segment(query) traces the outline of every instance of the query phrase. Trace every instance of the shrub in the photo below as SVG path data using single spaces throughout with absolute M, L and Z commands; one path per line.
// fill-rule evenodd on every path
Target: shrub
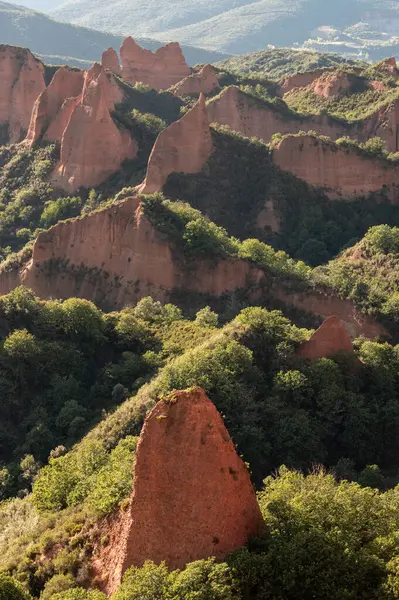
M 40 600 L 50 600 L 54 595 L 77 587 L 76 582 L 72 575 L 68 574 L 57 574 L 50 579 L 45 585 L 44 589 L 40 597 Z
M 216 312 L 212 311 L 210 307 L 206 306 L 198 311 L 196 314 L 195 323 L 202 327 L 216 328 L 218 324 L 218 315 Z
M 31 596 L 27 593 L 19 583 L 12 578 L 4 574 L 0 573 L 0 600 L 31 600 Z

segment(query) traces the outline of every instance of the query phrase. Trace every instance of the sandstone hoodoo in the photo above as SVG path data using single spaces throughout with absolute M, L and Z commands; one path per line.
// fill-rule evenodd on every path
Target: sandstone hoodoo
M 64 107 L 64 102 L 69 99 L 78 97 L 81 94 L 84 81 L 84 72 L 73 70 L 67 67 L 60 67 L 56 72 L 47 88 L 39 96 L 34 105 L 26 141 L 28 145 L 32 145 L 41 139 L 60 142 L 62 135 L 67 123 L 65 120 L 65 113 L 68 113 L 68 102 Z
M 304 342 L 300 347 L 298 351 L 299 355 L 310 360 L 314 360 L 322 358 L 327 358 L 342 351 L 353 352 L 353 346 L 346 328 L 337 316 L 331 316 L 323 322 L 323 323 L 311 337 L 308 341 Z
M 237 454 L 233 443 L 215 406 L 200 387 L 183 391 L 175 392 L 168 399 L 158 402 L 146 419 L 138 445 L 135 466 L 133 493 L 120 544 L 120 561 L 115 573 L 116 579 L 120 579 L 125 570 L 133 565 L 140 566 L 148 559 L 158 563 L 165 561 L 170 568 L 182 568 L 189 562 L 213 556 L 220 560 L 233 550 L 246 544 L 249 538 L 262 532 L 263 521 L 254 490 L 245 464 Z
M 54 184 L 71 193 L 81 187 L 90 187 L 98 185 L 120 169 L 122 162 L 126 159 L 135 157 L 138 149 L 136 142 L 132 139 L 128 131 L 119 128 L 115 123 L 110 112 L 116 104 L 123 99 L 123 94 L 111 73 L 105 71 L 102 66 L 95 64 L 86 74 L 82 94 L 74 101 L 68 103 L 63 109 L 71 113 L 62 136 L 60 161 L 53 172 L 52 179 Z
M 204 96 L 202 94 L 194 107 L 190 110 L 178 121 L 172 124 L 160 133 L 153 147 L 148 163 L 146 178 L 139 190 L 142 193 L 154 193 L 160 191 L 166 182 L 168 176 L 173 172 L 190 173 L 196 173 L 200 171 L 208 159 L 212 151 L 212 142 Z
M 273 151 L 273 162 L 281 168 L 289 172 L 313 186 L 325 188 L 328 194 L 332 198 L 346 197 L 353 198 L 380 191 L 393 202 L 398 202 L 399 169 L 383 160 L 376 157 L 372 158 L 358 148 L 351 146 L 342 146 L 330 141 L 322 140 L 316 137 L 304 134 L 305 135 L 289 135 L 282 140 Z
M 191 74 L 176 85 L 173 89 L 173 93 L 177 96 L 181 97 L 193 95 L 199 95 L 200 93 L 207 94 L 220 87 L 218 79 L 214 68 L 210 65 L 205 65 L 199 72 Z
M 113 72 L 118 75 L 121 75 L 121 68 L 118 56 L 116 52 L 113 48 L 109 48 L 102 53 L 102 58 L 101 63 L 103 67 Z
M 0 143 L 10 142 L 12 143 L 19 142 L 27 132 L 33 107 L 37 98 L 45 88 L 44 65 L 27 49 L 12 46 L 0 45 Z
M 122 64 L 122 75 L 125 80 L 133 85 L 138 82 L 142 83 L 158 90 L 166 90 L 180 81 L 191 73 L 191 69 L 187 64 L 179 44 L 174 42 L 160 48 L 154 53 L 152 51 L 142 48 L 129 36 L 124 41 L 120 49 L 120 53 Z

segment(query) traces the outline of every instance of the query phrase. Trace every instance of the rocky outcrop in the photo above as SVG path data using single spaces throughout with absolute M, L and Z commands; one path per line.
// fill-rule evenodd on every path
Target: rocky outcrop
M 154 53 L 149 50 L 141 48 L 131 37 L 127 37 L 121 46 L 120 53 L 122 64 L 122 75 L 125 80 L 133 85 L 138 82 L 142 83 L 158 90 L 164 90 L 169 88 L 177 83 L 189 75 L 191 71 L 185 60 L 179 44 L 174 42 L 160 48 Z
M 175 290 L 207 293 L 216 296 L 241 288 L 259 284 L 263 272 L 238 259 L 221 260 L 216 265 L 214 260 L 197 261 L 189 272 L 184 269 L 183 260 L 168 242 L 148 221 L 141 213 L 139 199 L 129 198 L 120 203 L 82 218 L 58 224 L 38 236 L 34 246 L 32 259 L 17 273 L 0 273 L 0 293 L 6 293 L 21 283 L 30 288 L 41 298 L 58 298 L 83 297 L 110 309 L 123 307 L 149 295 L 160 301 L 169 301 L 171 293 Z
M 173 89 L 173 93 L 177 96 L 181 97 L 193 95 L 198 95 L 202 93 L 206 95 L 215 90 L 220 88 L 219 82 L 214 68 L 210 65 L 205 65 L 201 70 L 190 75 L 177 84 Z
M 297 88 L 306 87 L 310 85 L 322 75 L 324 71 L 321 69 L 313 71 L 308 71 L 304 73 L 299 73 L 285 78 L 282 82 L 280 86 L 280 96 L 288 93 L 293 89 Z
M 120 169 L 121 164 L 125 159 L 134 157 L 137 153 L 138 147 L 127 130 L 120 129 L 115 123 L 110 112 L 118 102 L 122 102 L 123 94 L 112 74 L 106 71 L 102 66 L 95 64 L 85 75 L 83 91 L 76 101 L 70 100 L 62 106 L 60 120 L 67 125 L 62 133 L 60 160 L 52 175 L 52 180 L 55 185 L 69 192 L 73 192 L 81 187 L 93 187 L 98 185 Z
M 285 134 L 303 131 L 315 130 L 319 133 L 335 139 L 345 135 L 350 135 L 351 128 L 330 118 L 325 115 L 303 118 L 279 111 L 277 107 L 268 104 L 249 95 L 235 87 L 227 88 L 217 97 L 209 101 L 207 105 L 209 123 L 214 122 L 228 126 L 232 129 L 239 132 L 248 137 L 257 137 L 268 143 L 274 134 L 279 133 Z M 354 137 L 357 137 L 357 130 L 353 127 Z
M 0 124 L 8 129 L 7 141 L 12 143 L 19 142 L 27 132 L 33 107 L 37 98 L 45 88 L 44 65 L 32 55 L 29 50 L 12 46 L 0 45 Z
M 331 73 L 323 73 L 320 77 L 313 81 L 310 87 L 313 93 L 326 99 L 338 96 L 349 89 L 351 86 L 351 82 L 348 74 L 336 71 Z
M 26 143 L 31 146 L 41 139 L 52 141 L 60 142 L 62 135 L 67 123 L 67 119 L 66 114 L 69 114 L 69 103 L 64 107 L 64 102 L 69 99 L 78 97 L 82 91 L 85 75 L 83 71 L 79 71 L 73 70 L 67 67 L 60 67 L 56 72 L 47 88 L 38 97 L 34 105 L 26 139 Z
M 115 570 L 111 573 L 107 592 L 112 591 L 120 583 L 123 573 L 131 566 L 142 566 L 147 559 L 159 564 L 164 560 L 171 569 L 182 568 L 189 562 L 213 556 L 220 560 L 235 549 L 246 544 L 250 538 L 261 533 L 263 528 L 263 520 L 245 463 L 238 455 L 221 417 L 214 405 L 200 388 L 192 388 L 185 391 L 174 392 L 169 399 L 159 401 L 146 418 L 138 444 L 135 463 L 133 493 L 117 553 L 118 559 Z
M 166 182 L 168 176 L 173 172 L 190 173 L 196 173 L 200 171 L 208 159 L 212 151 L 212 142 L 204 96 L 202 94 L 194 107 L 190 110 L 179 120 L 173 123 L 159 134 L 149 158 L 145 182 L 139 188 L 140 193 L 152 193 L 160 191 Z
M 281 168 L 289 172 L 313 186 L 325 188 L 331 198 L 347 197 L 352 198 L 380 191 L 393 202 L 397 202 L 399 198 L 399 168 L 391 165 L 386 161 L 373 157 L 368 157 L 364 152 L 353 146 L 345 147 L 307 135 L 297 135 L 284 138 L 273 150 L 273 162 Z
M 326 319 L 309 340 L 301 344 L 298 353 L 301 357 L 312 360 L 330 357 L 342 351 L 353 352 L 353 346 L 348 333 L 345 327 L 338 317 L 334 315 Z
M 395 57 L 389 57 L 378 63 L 377 67 L 376 65 L 376 70 L 385 74 L 398 75 L 397 62 Z
M 104 68 L 109 70 L 118 75 L 121 76 L 122 72 L 121 67 L 119 62 L 119 58 L 116 52 L 113 48 L 109 48 L 102 53 L 102 58 L 101 63 Z

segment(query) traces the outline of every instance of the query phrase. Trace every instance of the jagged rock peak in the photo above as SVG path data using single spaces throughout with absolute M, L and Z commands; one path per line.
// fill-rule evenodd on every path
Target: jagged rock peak
M 329 316 L 322 324 L 311 337 L 310 339 L 302 344 L 299 349 L 299 355 L 305 358 L 312 360 L 323 358 L 327 358 L 341 351 L 353 352 L 353 345 L 345 326 L 337 316 Z
M 102 53 L 102 58 L 101 63 L 103 67 L 113 72 L 118 75 L 122 73 L 118 55 L 113 48 L 109 48 Z
M 96 62 L 86 74 L 82 93 L 75 101 L 68 103 L 68 110 L 71 114 L 62 136 L 60 160 L 53 173 L 52 179 L 54 184 L 69 192 L 74 192 L 80 187 L 93 187 L 98 185 L 120 169 L 121 163 L 128 158 L 134 158 L 138 149 L 136 142 L 132 139 L 128 131 L 118 128 L 113 119 L 110 112 L 123 98 L 123 93 L 112 74 L 108 72 Z
M 160 133 L 154 144 L 148 163 L 146 178 L 138 190 L 142 193 L 152 193 L 160 191 L 166 182 L 168 176 L 173 172 L 194 173 L 201 171 L 212 151 L 212 142 L 205 102 L 205 98 L 202 93 L 196 105 L 179 120 L 173 123 Z
M 0 45 L 0 122 L 7 130 L 7 135 L 0 142 L 19 142 L 27 132 L 34 104 L 40 93 L 45 89 L 44 66 L 28 49 L 5 45 Z
M 85 72 L 71 69 L 68 67 L 62 66 L 57 70 L 48 86 L 39 96 L 34 105 L 27 136 L 25 141 L 30 146 L 42 138 L 49 141 L 55 141 L 60 142 L 64 130 L 66 125 L 65 118 L 65 112 L 68 112 L 68 103 L 64 105 L 65 101 L 69 99 L 78 97 L 82 91 L 85 76 Z
M 133 565 L 141 566 L 147 559 L 159 564 L 163 560 L 171 569 L 182 568 L 189 562 L 214 556 L 218 559 L 224 559 L 228 553 L 246 544 L 249 538 L 262 532 L 263 521 L 254 490 L 245 464 L 238 455 L 217 409 L 201 388 L 192 388 L 187 390 L 175 392 L 167 399 L 159 401 L 147 417 L 138 442 L 135 466 L 133 492 L 121 539 L 118 563 L 114 573 L 110 574 L 114 588 L 127 568 Z
M 160 48 L 154 53 L 152 51 L 142 48 L 129 36 L 124 41 L 120 49 L 120 53 L 122 64 L 122 75 L 124 79 L 133 85 L 138 82 L 142 83 L 158 90 L 167 89 L 180 81 L 191 73 L 191 70 L 187 64 L 179 44 L 174 42 Z
M 181 97 L 189 95 L 208 94 L 214 90 L 220 88 L 219 82 L 214 68 L 208 64 L 203 67 L 199 72 L 193 73 L 174 86 L 173 93 L 177 96 Z
M 310 87 L 313 92 L 320 97 L 329 98 L 337 96 L 349 89 L 351 85 L 350 77 L 346 73 L 336 72 L 330 73 L 328 72 L 323 74 L 318 78 L 314 80 Z

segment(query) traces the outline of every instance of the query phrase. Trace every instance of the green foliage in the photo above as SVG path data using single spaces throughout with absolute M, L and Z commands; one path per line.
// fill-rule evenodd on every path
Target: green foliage
M 217 327 L 218 323 L 218 316 L 208 305 L 198 311 L 196 314 L 195 323 L 202 327 L 208 327 L 213 328 Z
M 39 223 L 41 227 L 47 228 L 55 224 L 60 220 L 72 217 L 79 216 L 83 203 L 81 197 L 62 197 L 55 200 L 50 200 L 45 203 L 44 209 L 41 215 Z
M 102 592 L 96 591 L 88 591 L 82 588 L 75 588 L 54 594 L 51 596 L 50 600 L 106 600 L 106 596 Z
M 30 596 L 22 587 L 18 582 L 4 574 L 0 573 L 0 600 L 30 600 Z
M 217 564 L 213 558 L 194 562 L 187 565 L 184 570 L 169 572 L 164 563 L 157 565 L 151 562 L 146 562 L 142 568 L 132 567 L 126 571 L 123 582 L 111 600 L 238 600 L 239 596 L 235 589 L 233 577 L 226 563 Z
M 75 580 L 72 575 L 68 574 L 59 574 L 53 576 L 45 585 L 42 593 L 40 596 L 40 600 L 51 600 L 55 594 L 59 594 L 66 591 L 71 589 L 76 588 L 76 584 Z

